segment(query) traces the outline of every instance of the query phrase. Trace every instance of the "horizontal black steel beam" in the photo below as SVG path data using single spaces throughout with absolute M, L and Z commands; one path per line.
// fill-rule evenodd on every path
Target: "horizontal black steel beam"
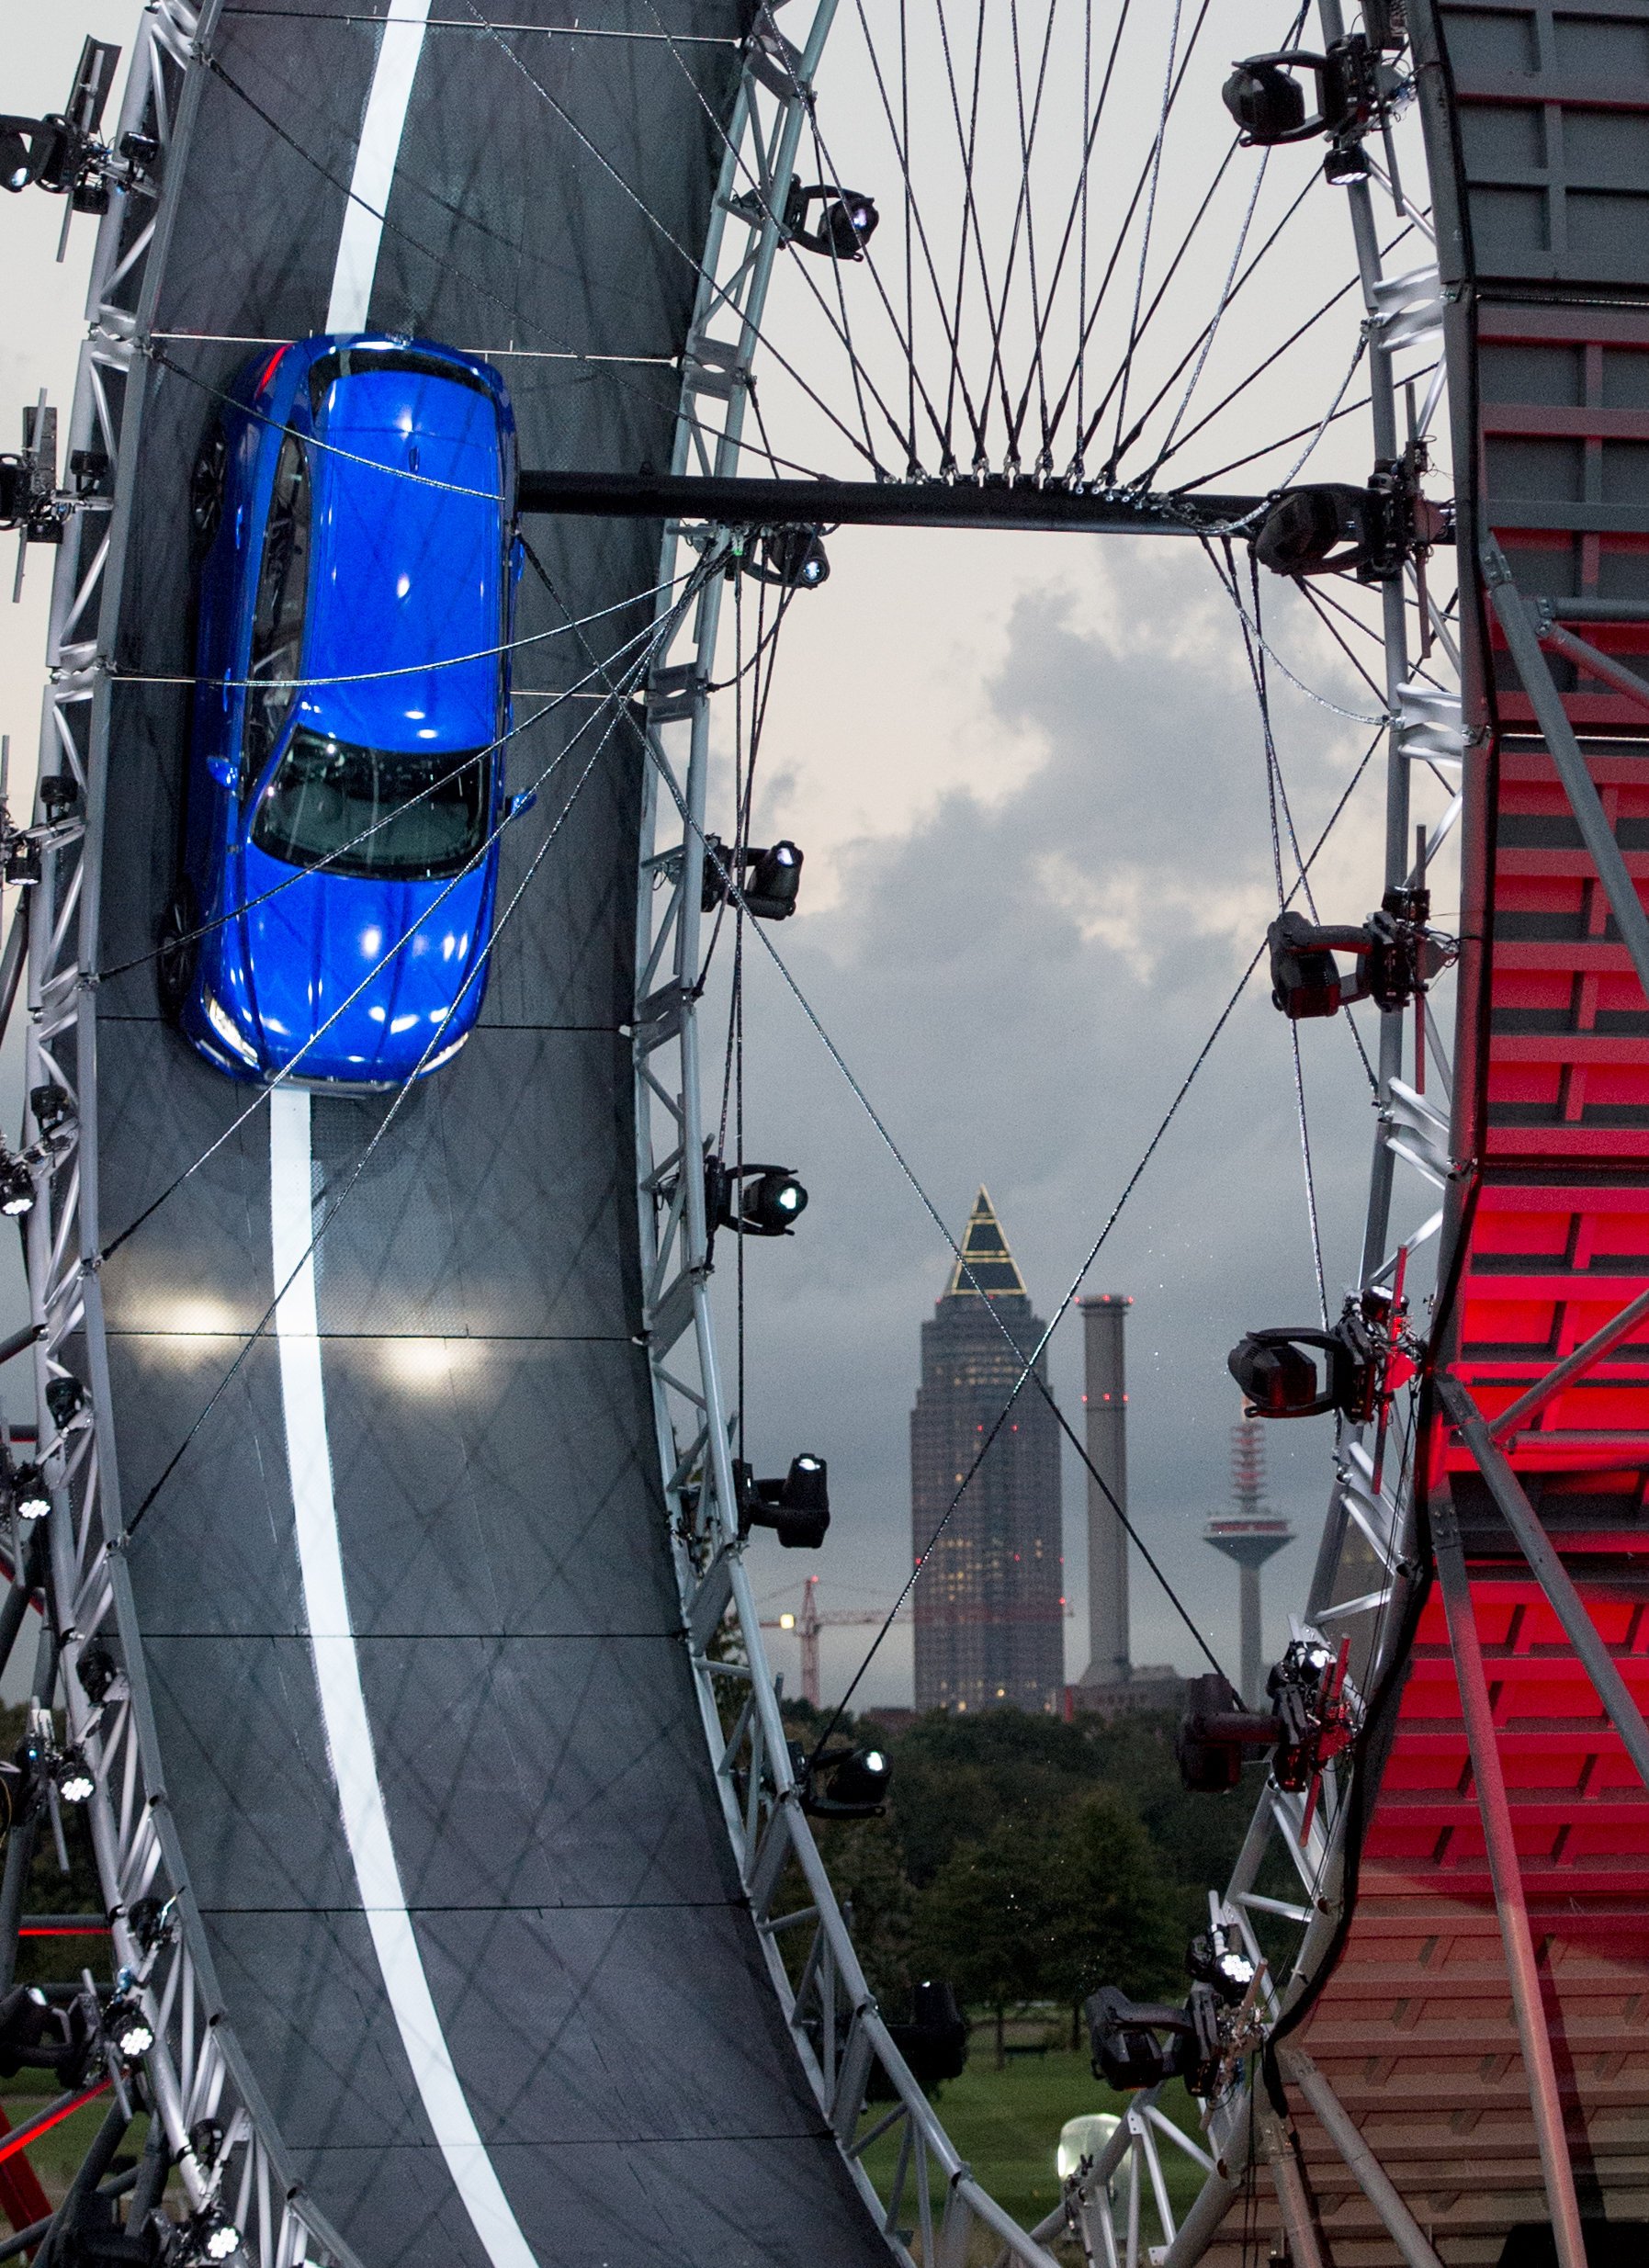
M 699 521 L 742 528 L 846 525 L 1052 531 L 1105 531 L 1189 536 L 1248 523 L 1268 500 L 1250 496 L 1146 494 L 1132 496 L 1022 483 L 984 486 L 972 481 L 886 482 L 717 478 L 525 470 L 518 475 L 517 507 L 522 513 Z

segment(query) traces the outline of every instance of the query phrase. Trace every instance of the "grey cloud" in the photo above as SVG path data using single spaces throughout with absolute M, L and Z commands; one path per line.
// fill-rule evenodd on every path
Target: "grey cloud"
M 1022 602 L 990 699 L 1005 728 L 1031 728 L 1046 752 L 1012 791 L 988 806 L 953 793 L 908 836 L 856 847 L 841 861 L 839 904 L 774 938 L 951 1225 L 958 1228 L 977 1181 L 988 1180 L 1041 1314 L 1051 1314 L 1259 938 L 1198 922 L 1228 886 L 1256 892 L 1261 926 L 1271 861 L 1257 717 L 1225 638 L 1214 642 L 1177 569 L 1159 578 L 1162 618 L 1133 651 L 1113 652 L 1056 600 Z M 909 1560 L 906 1417 L 916 1381 L 919 1324 L 946 1281 L 945 1247 L 758 948 L 751 982 L 751 1144 L 802 1166 L 814 1202 L 795 1240 L 749 1254 L 751 1440 L 770 1461 L 806 1441 L 830 1456 L 838 1521 L 820 1565 L 822 1586 L 892 1595 Z M 1223 1357 L 1248 1325 L 1316 1318 L 1287 1035 L 1257 976 L 1086 1286 L 1132 1292 L 1133 1487 L 1140 1525 L 1226 1653 L 1234 1651 L 1235 1579 L 1198 1539 L 1203 1518 L 1225 1499 L 1228 1427 L 1240 1413 Z M 1372 1133 L 1366 1084 L 1343 1026 L 1302 1035 L 1332 1305 L 1354 1262 Z M 1269 1571 L 1270 1620 L 1279 1637 L 1303 1587 L 1329 1482 L 1326 1427 L 1271 1429 L 1272 1493 L 1304 1539 Z M 1136 953 L 1087 926 L 1045 886 L 1049 852 L 1100 893 L 1135 884 L 1147 925 L 1157 892 L 1177 890 L 1145 971 Z M 1347 779 L 1347 734 L 1332 721 L 1288 729 L 1285 758 L 1301 819 L 1314 832 Z M 1142 1571 L 1135 1591 L 1135 1657 L 1191 1661 L 1192 1651 Z M 1054 1381 L 1079 1421 L 1079 1328 L 1073 1318 L 1056 1341 Z M 1081 1542 L 1080 1472 L 1067 1456 L 1067 1556 L 1074 1577 Z M 757 1579 L 771 1587 L 797 1573 L 764 1542 Z M 1085 1666 L 1085 1623 L 1070 1625 L 1069 1674 Z

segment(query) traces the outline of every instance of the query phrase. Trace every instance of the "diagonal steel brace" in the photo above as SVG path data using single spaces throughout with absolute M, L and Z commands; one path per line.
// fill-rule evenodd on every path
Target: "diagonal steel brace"
M 1462 1710 L 1534 2125 L 1558 2268 L 1587 2268 L 1586 2249 L 1564 2124 L 1562 2098 L 1542 1998 L 1536 1955 L 1469 1578 L 1453 1506 L 1445 1494 L 1432 1507 L 1432 1540 L 1459 1687 Z
M 1624 1306 L 1607 1323 L 1546 1372 L 1487 1424 L 1491 1439 L 1501 1442 L 1519 1428 L 1552 1398 L 1591 1370 L 1649 1317 L 1649 1292 L 1648 1289 Z
M 1286 2042 L 1278 2052 L 1283 2075 L 1297 2086 L 1347 2166 L 1360 2184 L 1408 2268 L 1442 2268 L 1439 2256 L 1322 2071 L 1304 2049 Z
M 1552 601 L 1538 599 L 1530 602 L 1537 631 L 1542 649 L 1555 651 L 1643 710 L 1649 711 L 1649 681 L 1625 667 L 1622 663 L 1559 626 Z
M 1540 629 L 1529 600 L 1518 590 L 1502 551 L 1491 536 L 1484 537 L 1480 559 L 1487 591 L 1589 855 L 1596 866 L 1618 929 L 1630 955 L 1646 1000 L 1649 997 L 1649 916 L 1645 915 L 1542 649 Z
M 1461 1381 L 1446 1373 L 1437 1374 L 1438 1396 L 1464 1445 L 1470 1450 L 1497 1506 L 1590 1678 L 1604 1709 L 1644 1783 L 1649 1786 L 1649 1727 L 1516 1475 L 1493 1439 L 1488 1425 Z

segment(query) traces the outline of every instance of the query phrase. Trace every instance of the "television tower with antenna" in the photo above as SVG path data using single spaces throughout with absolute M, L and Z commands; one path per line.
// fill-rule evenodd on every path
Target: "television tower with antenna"
M 1204 1540 L 1238 1564 L 1239 1574 L 1240 1622 L 1240 1691 L 1248 1707 L 1258 1706 L 1263 1696 L 1264 1674 L 1260 1571 L 1266 1562 L 1293 1539 L 1288 1520 L 1264 1507 L 1265 1460 L 1262 1422 L 1248 1418 L 1233 1427 L 1231 1468 L 1234 1512 L 1211 1518 L 1204 1529 Z

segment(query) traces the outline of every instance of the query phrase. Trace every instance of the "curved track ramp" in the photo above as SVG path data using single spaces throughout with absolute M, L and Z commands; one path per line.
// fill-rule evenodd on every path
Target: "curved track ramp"
M 638 1273 L 630 1020 L 642 739 L 627 713 L 566 694 L 590 659 L 564 632 L 522 650 L 513 785 L 548 775 L 533 815 L 507 836 L 501 904 L 555 834 L 498 947 L 482 1024 L 457 1059 L 399 1106 L 282 1093 L 236 1125 L 251 1097 L 195 1062 L 160 1019 L 151 962 L 101 985 L 96 1007 L 96 1208 L 106 1246 L 209 1151 L 100 1270 L 107 1357 L 103 1494 L 130 1520 L 128 1664 L 193 1908 L 200 1988 L 320 2223 L 364 2263 L 835 2266 L 888 2257 L 805 2082 L 749 1919 L 702 1736 L 661 1510 Z M 209 8 L 186 85 L 137 333 L 152 341 L 128 516 L 100 867 L 102 968 L 148 955 L 174 877 L 191 671 L 187 476 L 222 384 L 258 344 L 359 322 L 483 351 L 508 375 L 526 462 L 630 470 L 669 461 L 695 267 L 747 27 L 732 0 L 525 0 L 496 30 L 469 6 Z M 524 582 L 519 631 L 529 638 L 612 607 L 585 635 L 602 657 L 647 631 L 661 530 L 585 525 L 539 545 L 554 592 Z M 279 1293 L 275 1320 L 223 1382 Z

